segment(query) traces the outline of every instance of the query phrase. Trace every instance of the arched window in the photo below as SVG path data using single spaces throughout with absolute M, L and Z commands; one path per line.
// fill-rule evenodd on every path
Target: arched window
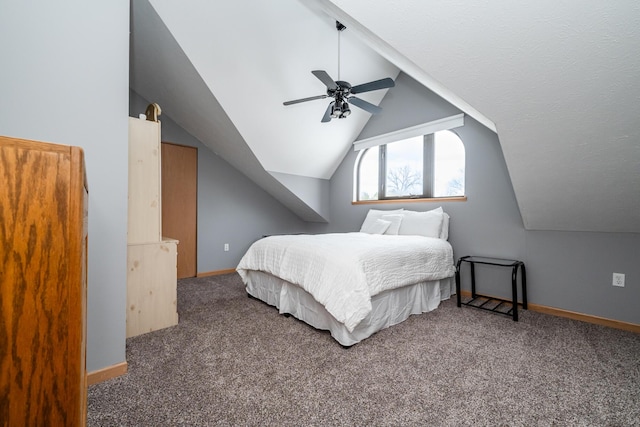
M 374 200 L 429 198 L 464 196 L 465 180 L 465 152 L 463 143 L 457 134 L 448 129 L 430 134 L 406 139 L 365 149 L 357 156 L 356 171 L 356 201 Z
M 377 146 L 361 151 L 357 165 L 358 169 L 358 177 L 357 181 L 358 189 L 357 194 L 358 192 L 357 200 L 377 200 L 379 191 L 378 187 L 379 177 L 379 147 Z

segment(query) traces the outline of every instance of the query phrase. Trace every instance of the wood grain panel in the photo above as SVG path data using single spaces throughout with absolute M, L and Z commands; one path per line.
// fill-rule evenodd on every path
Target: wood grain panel
M 178 145 L 162 142 L 162 230 L 163 236 L 179 240 L 178 253 L 177 278 L 195 277 L 197 272 L 197 148 Z
M 0 388 L 0 419 L 4 425 L 83 425 L 86 419 L 85 321 L 86 259 L 83 250 L 86 240 L 84 216 L 85 185 L 82 151 L 78 148 L 0 137 L 0 248 Z
M 161 240 L 161 225 L 160 154 L 160 123 L 134 118 L 129 118 L 129 159 L 128 200 L 128 243 L 138 243 L 157 242 Z
M 165 241 L 158 243 L 128 245 L 127 286 L 127 311 L 126 324 L 127 338 L 171 326 L 178 324 L 176 277 L 176 251 L 177 245 L 175 241 Z

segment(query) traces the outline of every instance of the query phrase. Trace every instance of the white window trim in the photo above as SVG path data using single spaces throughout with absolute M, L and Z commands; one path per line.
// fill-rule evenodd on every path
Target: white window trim
M 358 152 L 354 166 L 353 173 L 353 186 L 352 184 L 353 191 L 352 198 L 352 202 L 358 201 L 359 177 L 358 171 L 361 159 L 365 151 L 362 150 Z
M 440 119 L 403 129 L 353 142 L 354 151 L 360 151 L 365 149 L 390 143 L 418 136 L 431 134 L 440 131 L 453 129 L 464 125 L 464 113 Z

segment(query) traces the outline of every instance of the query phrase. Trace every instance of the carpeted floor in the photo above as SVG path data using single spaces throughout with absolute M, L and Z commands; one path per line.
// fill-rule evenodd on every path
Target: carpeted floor
M 318 331 L 295 319 L 279 315 L 276 309 L 247 296 L 238 274 L 181 280 L 178 285 L 179 325 L 127 340 L 128 374 L 89 387 L 88 416 L 89 426 L 158 426 L 263 425 L 316 426 L 420 425 L 443 426 L 485 425 L 534 426 L 640 426 L 640 335 L 528 311 L 522 312 L 519 323 L 503 316 L 465 307 L 457 309 L 454 299 L 444 302 L 436 311 L 411 317 L 403 323 L 387 329 L 346 350 L 324 332 Z

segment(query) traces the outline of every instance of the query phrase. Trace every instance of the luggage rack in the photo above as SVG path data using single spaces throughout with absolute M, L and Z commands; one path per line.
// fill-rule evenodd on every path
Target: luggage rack
M 524 263 L 518 260 L 504 259 L 475 256 L 464 256 L 459 259 L 456 265 L 456 271 L 455 275 L 457 296 L 457 307 L 463 305 L 510 316 L 514 321 L 518 321 L 517 273 L 520 268 L 521 272 L 522 298 L 522 308 L 527 310 L 526 277 L 526 272 Z M 512 268 L 512 300 L 507 300 L 476 293 L 475 264 L 482 264 Z M 461 290 L 460 269 L 463 262 L 469 263 L 471 272 L 471 299 L 462 302 L 460 290 Z M 512 306 L 507 310 L 503 312 L 502 308 L 508 305 Z
M 464 305 L 492 312 L 513 317 L 513 308 L 512 301 L 476 294 L 476 297 L 472 297 L 466 301 L 461 301 L 461 305 Z

